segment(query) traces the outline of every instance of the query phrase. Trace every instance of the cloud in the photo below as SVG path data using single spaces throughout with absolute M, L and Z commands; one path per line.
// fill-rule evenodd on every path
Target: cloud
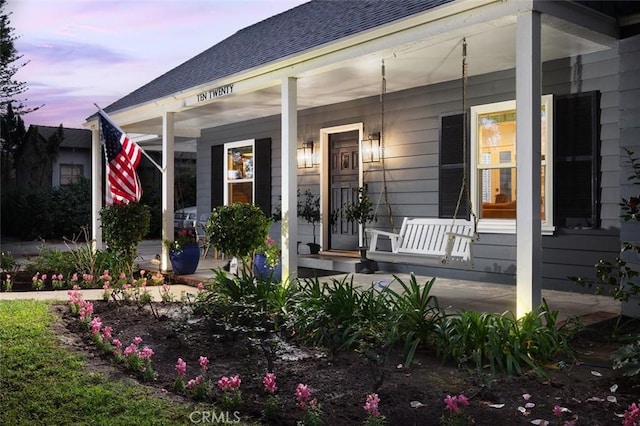
M 24 58 L 44 65 L 49 64 L 72 65 L 77 62 L 81 62 L 86 65 L 107 63 L 108 64 L 125 62 L 133 59 L 133 55 L 114 49 L 102 46 L 98 44 L 63 40 L 34 40 L 26 43 L 16 42 L 16 47 L 20 53 L 24 55 Z

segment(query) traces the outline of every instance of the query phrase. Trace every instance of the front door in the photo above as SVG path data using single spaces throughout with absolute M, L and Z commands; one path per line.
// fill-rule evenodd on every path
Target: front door
M 341 208 L 354 200 L 357 195 L 359 172 L 359 131 L 350 131 L 329 135 L 330 162 L 329 175 L 330 198 L 328 211 L 332 214 L 329 238 L 329 248 L 333 250 L 356 250 L 358 246 L 358 222 L 345 221 L 341 212 Z

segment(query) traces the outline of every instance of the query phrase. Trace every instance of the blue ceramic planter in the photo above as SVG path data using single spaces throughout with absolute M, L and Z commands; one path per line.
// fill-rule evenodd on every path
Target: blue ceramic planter
M 270 280 L 274 282 L 281 281 L 281 262 L 274 268 L 270 266 L 267 262 L 266 255 L 261 253 L 254 256 L 254 274 L 259 277 L 265 280 Z
M 195 273 L 199 262 L 200 254 L 200 246 L 196 243 L 183 245 L 183 250 L 180 252 L 171 252 L 169 255 L 170 260 L 174 274 L 179 275 L 187 275 Z

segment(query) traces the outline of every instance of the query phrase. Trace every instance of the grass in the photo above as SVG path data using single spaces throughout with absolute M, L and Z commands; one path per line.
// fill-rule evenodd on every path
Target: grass
M 189 415 L 196 410 L 205 410 L 210 408 L 198 407 L 159 396 L 148 388 L 120 380 L 109 380 L 102 374 L 85 371 L 83 359 L 59 347 L 50 326 L 55 319 L 48 303 L 30 300 L 0 301 L 0 404 L 3 408 L 0 413 L 0 424 L 16 425 L 161 425 L 190 424 Z

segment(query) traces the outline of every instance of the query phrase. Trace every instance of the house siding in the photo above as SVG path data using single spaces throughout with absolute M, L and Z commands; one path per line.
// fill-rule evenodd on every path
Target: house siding
M 640 63 L 638 59 L 640 52 L 640 36 L 625 39 L 620 42 L 620 147 L 631 149 L 635 154 L 636 159 L 640 154 L 640 82 L 638 78 L 640 71 Z M 640 192 L 639 187 L 627 178 L 633 173 L 626 163 L 626 157 L 624 154 L 620 159 L 622 171 L 620 178 L 621 191 L 622 197 L 638 196 Z M 621 224 L 621 241 L 633 243 L 640 246 L 640 223 L 631 221 Z M 629 302 L 622 305 L 622 314 L 636 317 L 640 317 L 640 297 L 631 297 Z M 626 252 L 625 257 L 628 261 L 630 266 L 636 271 L 640 270 L 640 260 L 637 255 L 631 252 Z
M 386 94 L 384 100 L 384 125 L 381 130 L 381 104 L 378 96 L 298 112 L 298 140 L 319 140 L 320 128 L 363 122 L 365 134 L 383 130 L 384 162 L 364 165 L 364 180 L 368 187 L 371 199 L 377 204 L 378 221 L 373 227 L 391 229 L 391 222 L 398 228 L 405 216 L 434 217 L 438 216 L 439 142 L 441 116 L 462 113 L 462 86 L 457 80 Z M 619 195 L 620 191 L 619 142 L 620 101 L 618 70 L 619 65 L 617 48 L 608 51 L 575 58 L 560 59 L 543 64 L 543 93 L 558 95 L 597 90 L 601 92 L 601 227 L 597 229 L 558 229 L 554 236 L 543 236 L 543 287 L 571 291 L 581 291 L 567 277 L 573 275 L 593 277 L 593 266 L 600 258 L 615 257 L 619 249 Z M 384 270 L 394 272 L 414 272 L 418 274 L 515 284 L 516 235 L 482 234 L 474 249 L 474 268 L 448 268 L 436 262 L 428 266 L 379 264 Z M 215 144 L 253 138 L 272 137 L 273 203 L 277 206 L 281 183 L 280 154 L 280 117 L 275 116 L 203 131 L 198 144 L 198 204 L 201 209 L 210 207 L 210 147 Z M 515 69 L 471 77 L 467 82 L 467 107 L 515 99 Z M 318 194 L 319 168 L 298 171 L 298 185 L 302 193 L 310 188 Z M 302 241 L 311 241 L 311 227 L 300 223 L 299 236 Z M 383 167 L 387 182 L 387 196 L 393 216 L 389 216 L 383 191 Z M 393 82 L 393 75 L 386 74 L 387 81 Z

